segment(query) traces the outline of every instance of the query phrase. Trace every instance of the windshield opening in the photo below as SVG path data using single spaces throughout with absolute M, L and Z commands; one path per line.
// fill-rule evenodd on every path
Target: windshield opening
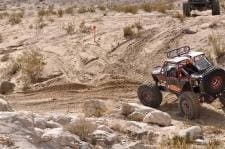
M 194 65 L 196 66 L 199 71 L 201 71 L 205 70 L 210 67 L 212 66 L 212 65 L 205 56 L 206 55 L 198 55 L 200 56 L 196 56 L 194 59 Z

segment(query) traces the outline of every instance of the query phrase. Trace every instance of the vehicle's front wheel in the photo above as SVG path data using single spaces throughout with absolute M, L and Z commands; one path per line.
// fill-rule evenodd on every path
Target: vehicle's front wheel
M 184 2 L 183 5 L 183 15 L 189 17 L 191 16 L 191 7 L 190 3 L 186 2 Z
M 159 87 L 156 85 L 150 84 L 148 85 L 143 85 L 139 86 L 138 91 L 137 90 L 138 97 L 140 101 L 143 105 L 155 108 L 159 107 L 160 103 L 161 105 L 162 99 L 162 93 L 160 91 Z
M 218 0 L 213 0 L 212 3 L 212 15 L 220 15 L 220 5 Z
M 179 102 L 178 107 L 182 116 L 184 116 L 189 119 L 192 120 L 190 119 L 195 119 L 199 117 L 200 116 L 200 112 L 199 109 L 200 109 L 199 96 L 197 94 L 190 92 L 186 92 L 182 93 L 179 97 Z

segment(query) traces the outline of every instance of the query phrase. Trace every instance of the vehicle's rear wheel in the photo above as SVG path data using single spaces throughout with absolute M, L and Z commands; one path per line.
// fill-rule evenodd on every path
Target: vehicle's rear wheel
M 148 85 L 143 85 L 139 86 L 138 91 L 137 90 L 138 97 L 140 101 L 143 105 L 155 108 L 159 107 L 160 103 L 161 105 L 162 99 L 162 93 L 160 91 L 159 87 L 156 85 L 150 84 Z
M 220 15 L 220 5 L 218 0 L 213 0 L 212 3 L 212 15 Z
M 189 17 L 191 16 L 191 7 L 190 3 L 186 2 L 184 2 L 183 5 L 183 15 Z
M 192 92 L 185 92 L 181 94 L 179 98 L 179 102 L 178 107 L 182 116 L 184 116 L 189 119 L 195 119 L 199 117 L 200 115 L 200 110 L 199 112 L 200 107 L 200 103 L 198 99 L 199 97 L 198 95 Z

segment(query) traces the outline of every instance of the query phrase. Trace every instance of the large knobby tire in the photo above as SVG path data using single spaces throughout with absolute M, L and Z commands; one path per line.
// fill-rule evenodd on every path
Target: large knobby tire
M 151 84 L 147 85 L 143 85 L 139 86 L 138 91 L 137 90 L 138 97 L 140 101 L 143 105 L 148 106 L 154 108 L 158 108 L 162 101 L 162 93 L 160 91 L 159 87 L 155 85 Z
M 206 92 L 205 93 L 214 97 L 218 97 L 216 96 L 224 92 L 225 88 L 225 71 L 223 69 L 217 68 L 215 69 L 213 69 L 209 71 L 203 76 L 201 84 L 202 91 Z
M 213 0 L 212 3 L 212 15 L 220 15 L 220 5 L 218 0 Z
M 179 102 L 178 107 L 181 115 L 185 117 L 186 118 L 190 119 L 190 120 L 198 118 L 200 115 L 200 103 L 198 99 L 199 99 L 199 96 L 196 94 L 192 92 L 186 92 L 182 93 L 179 97 Z
M 183 5 L 183 15 L 187 17 L 190 17 L 191 15 L 191 7 L 190 3 L 186 2 L 184 2 Z

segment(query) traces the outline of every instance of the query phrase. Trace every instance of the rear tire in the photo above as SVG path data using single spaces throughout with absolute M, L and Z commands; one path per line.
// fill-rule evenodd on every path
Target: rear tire
M 162 101 L 162 93 L 160 91 L 159 87 L 156 85 L 150 84 L 148 85 L 142 85 L 139 87 L 137 92 L 138 96 L 138 97 L 140 101 L 143 105 L 148 106 L 154 108 L 158 108 Z
M 184 2 L 183 5 L 183 15 L 189 17 L 191 16 L 191 7 L 190 3 L 186 2 Z
M 220 15 L 220 5 L 218 0 L 213 0 L 212 3 L 212 15 Z
M 192 92 L 185 92 L 181 94 L 179 98 L 179 102 L 178 107 L 181 115 L 191 120 L 194 119 L 198 118 L 200 115 L 200 110 L 199 112 L 200 106 L 200 104 L 198 99 L 199 97 L 198 95 Z

